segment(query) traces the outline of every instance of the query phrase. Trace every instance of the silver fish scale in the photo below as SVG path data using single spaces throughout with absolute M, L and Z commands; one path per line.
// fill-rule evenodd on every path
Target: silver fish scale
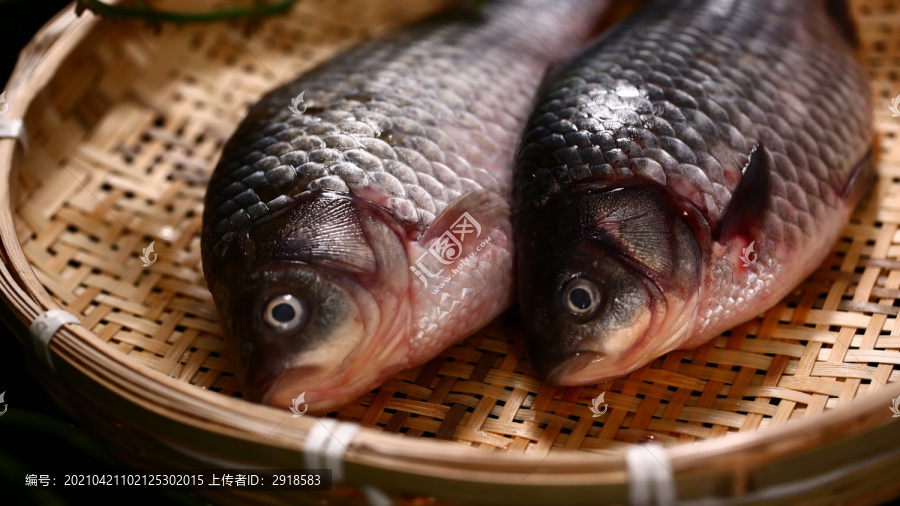
M 761 224 L 769 240 L 796 247 L 803 235 L 816 233 L 815 219 L 836 206 L 842 186 L 868 146 L 865 141 L 871 132 L 868 84 L 846 47 L 844 41 L 815 2 L 776 0 L 745 2 L 710 0 L 699 2 L 671 1 L 652 4 L 637 18 L 612 31 L 568 66 L 566 71 L 544 91 L 523 138 L 516 174 L 516 206 L 537 213 L 550 196 L 586 182 L 642 179 L 659 182 L 697 206 L 715 228 L 727 210 L 752 148 L 760 143 L 774 158 L 770 195 L 774 200 Z
M 534 93 L 535 79 L 553 56 L 530 33 L 552 28 L 587 2 L 578 0 L 547 8 L 548 0 L 528 0 L 516 2 L 498 1 L 486 6 L 485 22 L 473 23 L 471 18 L 454 22 L 427 23 L 384 40 L 364 44 L 265 96 L 255 105 L 227 145 L 208 187 L 204 217 L 204 238 L 208 251 L 221 256 L 237 230 L 289 204 L 297 195 L 318 190 L 349 192 L 374 201 L 386 199 L 385 207 L 404 225 L 424 230 L 453 199 L 472 190 L 487 189 L 508 198 L 512 153 Z M 296 118 L 288 108 L 301 91 L 306 111 Z M 517 21 L 543 5 L 544 15 L 528 18 L 530 32 Z M 557 44 L 575 44 L 564 37 L 555 37 Z

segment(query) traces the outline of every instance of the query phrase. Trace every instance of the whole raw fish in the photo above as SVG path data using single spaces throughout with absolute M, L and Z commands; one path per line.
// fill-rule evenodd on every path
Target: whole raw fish
M 327 412 L 367 392 L 398 371 L 425 362 L 456 341 L 483 326 L 509 306 L 514 298 L 512 226 L 509 209 L 514 148 L 547 65 L 583 46 L 606 2 L 593 0 L 493 0 L 479 10 L 458 9 L 386 38 L 359 46 L 263 97 L 251 110 L 225 148 L 206 194 L 202 238 L 203 267 L 247 397 L 287 409 L 295 398 L 307 402 L 311 413 Z
M 826 256 L 873 177 L 870 151 L 872 120 L 868 79 L 851 52 L 852 27 L 839 2 L 783 0 L 666 0 L 651 3 L 636 16 L 601 37 L 544 86 L 518 152 L 514 187 L 520 303 L 531 356 L 537 371 L 556 385 L 595 384 L 632 371 L 671 350 L 692 348 L 771 307 L 814 270 Z

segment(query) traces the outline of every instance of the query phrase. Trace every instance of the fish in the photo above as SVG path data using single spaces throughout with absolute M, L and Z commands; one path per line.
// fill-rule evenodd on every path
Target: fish
M 690 350 L 769 309 L 812 273 L 828 254 L 854 209 L 875 180 L 872 158 L 873 119 L 866 73 L 853 56 L 854 28 L 841 1 L 800 2 L 793 0 L 664 0 L 651 3 L 598 38 L 544 82 L 516 155 L 513 205 L 522 329 L 534 370 L 547 382 L 561 386 L 598 384 L 633 372 L 672 350 Z
M 245 399 L 286 408 L 303 398 L 311 414 L 328 413 L 374 389 L 395 373 L 422 364 L 494 319 L 515 302 L 513 240 L 510 205 L 514 151 L 546 69 L 569 58 L 595 35 L 594 26 L 608 2 L 592 0 L 494 0 L 477 8 L 459 6 L 409 28 L 361 44 L 268 93 L 254 104 L 224 147 L 205 194 L 201 240 L 203 270 Z

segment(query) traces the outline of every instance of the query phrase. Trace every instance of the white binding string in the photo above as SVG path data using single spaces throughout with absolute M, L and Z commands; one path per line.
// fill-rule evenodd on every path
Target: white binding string
M 320 458 L 325 446 L 331 437 L 333 428 L 338 424 L 337 420 L 330 418 L 317 419 L 318 423 L 310 430 L 303 445 L 304 461 L 306 469 L 316 469 L 321 468 L 320 463 Z M 336 476 L 339 470 L 333 470 L 333 481 L 337 482 Z
M 24 150 L 28 151 L 28 136 L 24 124 L 21 120 L 15 119 L 17 120 L 0 120 L 0 138 L 15 138 L 20 142 Z
M 664 446 L 657 443 L 634 445 L 628 449 L 625 456 L 630 479 L 629 486 L 629 494 L 630 504 L 634 506 L 648 506 L 655 503 L 660 506 L 674 506 L 677 502 L 677 496 L 671 462 Z
M 339 483 L 343 481 L 344 475 L 344 471 L 343 467 L 344 457 L 348 447 L 359 430 L 360 426 L 354 423 L 339 423 L 333 433 L 333 437 L 329 438 L 324 450 L 324 468 L 332 469 L 332 477 L 334 482 Z
M 344 472 L 343 466 L 344 457 L 350 444 L 360 429 L 358 424 L 338 421 L 332 418 L 319 418 L 316 424 L 309 432 L 303 445 L 304 461 L 306 469 L 331 469 L 333 485 L 343 482 Z M 372 485 L 366 485 L 361 488 L 370 506 L 391 506 L 394 502 L 383 492 Z
M 309 431 L 303 446 L 304 462 L 307 469 L 332 469 L 332 479 L 335 484 L 343 482 L 343 457 L 349 445 L 360 428 L 357 424 L 339 422 L 332 418 L 319 418 L 317 424 Z
M 55 372 L 55 369 L 49 347 L 49 343 L 55 334 L 63 324 L 69 323 L 80 324 L 78 318 L 66 311 L 57 309 L 47 311 L 39 315 L 32 323 L 29 328 L 29 332 L 32 342 L 32 346 L 38 357 L 51 371 Z

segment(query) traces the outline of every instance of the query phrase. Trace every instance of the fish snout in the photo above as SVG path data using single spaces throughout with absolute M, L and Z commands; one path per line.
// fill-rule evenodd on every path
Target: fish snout
M 591 375 L 593 369 L 607 359 L 607 355 L 603 353 L 592 351 L 580 351 L 564 358 L 551 367 L 550 371 L 546 376 L 551 384 L 562 386 L 575 386 L 582 385 L 591 380 L 584 373 Z
M 249 399 L 255 402 L 263 402 L 270 392 L 279 384 L 283 387 L 286 378 L 301 378 L 311 376 L 320 367 L 312 366 L 294 366 L 290 363 L 291 351 L 284 342 L 271 342 L 259 343 L 247 340 L 241 344 L 241 355 L 243 393 Z
M 295 405 L 295 400 L 299 398 L 309 406 L 309 413 L 327 413 L 329 409 L 328 398 L 323 396 L 319 389 L 324 379 L 325 368 L 317 366 L 301 366 L 290 368 L 272 376 L 260 384 L 255 392 L 259 394 L 258 400 L 262 403 L 279 408 L 290 408 Z

